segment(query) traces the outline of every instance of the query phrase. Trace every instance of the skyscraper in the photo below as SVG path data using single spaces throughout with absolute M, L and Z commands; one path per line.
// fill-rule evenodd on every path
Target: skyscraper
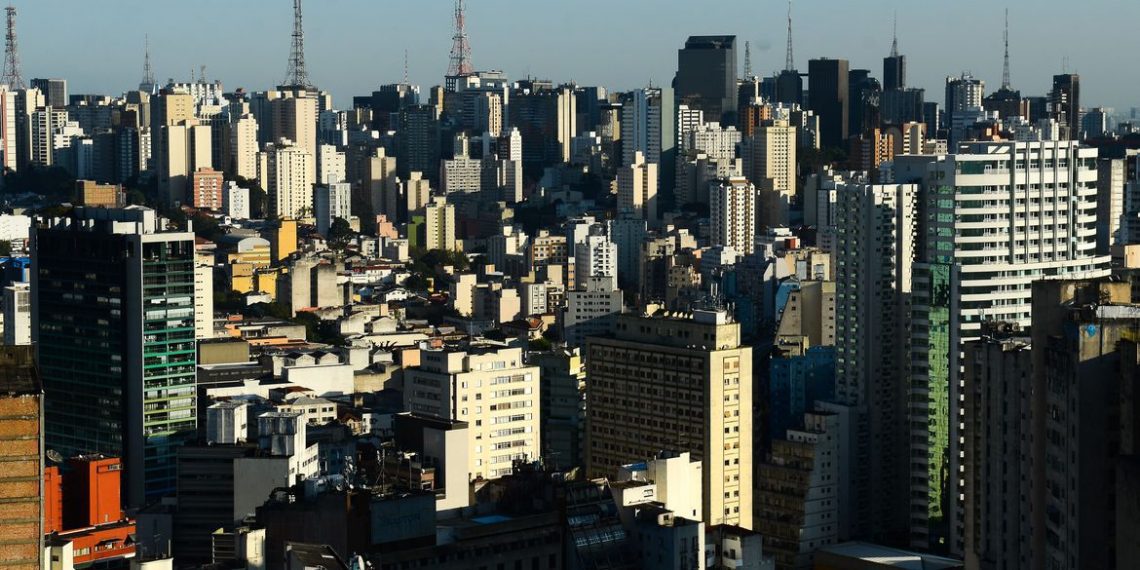
M 907 396 L 909 354 L 904 340 L 908 335 L 912 287 L 911 276 L 919 218 L 917 185 L 875 185 L 848 183 L 836 185 L 836 214 L 837 244 L 834 249 L 836 273 L 836 402 L 856 410 L 857 433 L 851 434 L 859 461 L 849 469 L 855 481 L 854 524 L 861 534 L 878 541 L 895 542 L 905 538 L 907 530 Z
M 819 116 L 821 132 L 821 144 L 825 147 L 841 147 L 848 137 L 849 115 L 848 61 L 843 59 L 834 59 L 822 58 L 809 60 L 809 98 L 810 108 Z
M 757 191 L 755 186 L 743 177 L 733 177 L 721 182 L 711 184 L 709 188 L 711 228 L 711 244 L 732 247 L 739 256 L 750 256 L 754 251 L 756 235 L 756 223 Z
M 1042 279 L 1068 277 L 1098 277 L 1108 274 L 1108 257 L 1096 256 L 1096 150 L 1065 139 L 1017 142 L 976 142 L 963 145 L 959 154 L 930 157 L 895 157 L 896 169 L 912 161 L 926 174 L 926 212 L 920 262 L 915 264 L 913 314 L 911 418 L 912 432 L 925 432 L 927 437 L 911 438 L 911 495 L 926 495 L 929 501 L 911 503 L 912 542 L 915 547 L 961 549 L 960 456 L 959 443 L 962 418 L 960 365 L 961 343 L 979 336 L 984 320 L 1011 321 L 1027 331 L 1032 323 L 1030 283 Z
M 883 82 L 882 86 L 884 91 L 895 90 L 900 90 L 906 88 L 906 56 L 898 54 L 897 36 L 892 43 L 892 49 L 890 55 L 883 59 Z
M 39 90 L 44 94 L 46 105 L 62 109 L 69 105 L 67 82 L 65 79 L 54 79 L 36 78 L 31 80 L 30 87 Z
M 46 401 L 45 426 L 48 447 L 68 456 L 97 452 L 124 458 L 124 494 L 127 506 L 138 506 L 173 492 L 175 480 L 174 450 L 196 431 L 196 358 L 195 339 L 194 234 L 189 230 L 170 230 L 154 210 L 134 206 L 124 209 L 77 208 L 72 218 L 47 219 L 32 232 L 32 330 L 44 383 Z
M 620 168 L 617 173 L 618 193 L 618 214 L 627 214 L 639 219 L 655 224 L 658 217 L 658 187 L 659 165 L 647 161 L 646 156 L 637 151 L 632 162 Z
M 273 218 L 285 217 L 289 218 L 304 217 L 313 208 L 313 189 L 315 168 L 310 167 L 316 161 L 312 154 L 288 140 L 283 139 L 274 144 L 268 145 L 263 152 L 259 153 L 259 183 L 266 192 L 268 199 L 268 217 Z
M 752 398 L 752 348 L 740 345 L 740 327 L 724 310 L 701 310 L 688 315 L 670 314 L 651 316 L 619 315 L 612 335 L 589 338 L 586 360 L 591 386 L 587 393 L 587 423 L 586 464 L 589 477 L 613 477 L 621 466 L 650 457 L 662 450 L 691 453 L 693 458 L 702 462 L 702 519 L 707 525 L 729 524 L 751 529 L 753 525 Z
M 1059 74 L 1053 76 L 1053 86 L 1050 95 L 1050 106 L 1051 116 L 1061 124 L 1068 127 L 1068 137 L 1076 139 L 1081 136 L 1080 76 L 1076 74 Z
M 678 54 L 678 69 L 673 84 L 678 103 L 703 111 L 707 119 L 719 121 L 726 125 L 734 125 L 737 106 L 737 77 L 736 36 L 690 36 Z

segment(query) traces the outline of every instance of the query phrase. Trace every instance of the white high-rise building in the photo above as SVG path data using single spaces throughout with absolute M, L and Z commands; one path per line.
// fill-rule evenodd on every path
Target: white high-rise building
M 17 170 L 19 166 L 18 153 L 17 119 L 18 113 L 17 92 L 8 90 L 6 86 L 0 86 L 0 169 Z
M 301 218 L 309 214 L 313 203 L 313 187 L 314 181 L 312 177 L 314 157 L 310 152 L 283 138 L 275 144 L 268 145 L 264 152 L 259 153 L 259 183 L 268 195 L 269 217 L 274 219 L 282 217 Z
M 790 200 L 796 194 L 797 165 L 796 127 L 783 120 L 777 120 L 771 125 L 759 127 L 750 139 L 742 141 L 741 153 L 743 160 L 744 175 L 759 187 L 763 187 L 762 180 L 772 179 L 771 190 Z
M 540 368 L 524 363 L 522 349 L 497 346 L 473 346 L 465 350 L 421 348 L 420 366 L 405 369 L 404 405 L 407 410 L 444 419 L 467 422 L 469 437 L 468 445 L 470 462 L 467 468 L 470 481 L 478 478 L 493 479 L 511 474 L 514 460 L 535 460 L 540 458 Z
M 618 214 L 627 214 L 639 219 L 643 219 L 653 223 L 657 219 L 658 164 L 647 162 L 644 153 L 636 152 L 632 163 L 619 168 L 617 175 L 618 191 Z
M 911 502 L 912 544 L 925 547 L 944 541 L 952 552 L 961 552 L 962 533 L 960 430 L 963 423 L 961 360 L 962 343 L 980 336 L 983 321 L 1006 321 L 1031 330 L 1031 282 L 1059 278 L 1098 278 L 1109 274 L 1109 256 L 1097 256 L 1097 150 L 1066 140 L 966 142 L 955 155 L 915 157 L 925 176 L 925 259 L 915 265 L 912 355 L 911 432 L 925 437 L 911 437 L 911 496 L 927 496 L 929 501 Z
M 240 219 L 250 219 L 249 189 L 238 186 L 236 182 L 228 181 L 223 191 L 223 208 L 227 215 L 233 218 Z
M 631 92 L 623 104 L 621 120 L 622 166 L 635 164 L 637 152 L 643 154 L 646 162 L 659 165 L 661 156 L 662 123 L 660 95 L 656 90 L 641 89 Z
M 317 230 L 322 236 L 328 237 L 330 228 L 337 217 L 348 221 L 351 216 L 350 212 L 351 202 L 351 185 L 343 182 L 318 185 L 314 192 L 314 215 L 316 216 Z
M 10 346 L 17 345 L 31 345 L 31 313 L 29 284 L 25 282 L 15 282 L 11 285 L 4 288 L 3 297 L 3 335 L 4 345 Z
M 756 187 L 746 179 L 741 177 L 734 177 L 722 182 L 710 184 L 709 194 L 710 198 L 711 237 L 713 245 L 733 247 L 739 255 L 748 256 L 754 252 L 756 233 L 756 208 L 757 194 Z
M 618 276 L 618 257 L 617 246 L 607 236 L 595 234 L 587 236 L 575 245 L 575 281 L 577 289 L 584 289 L 590 277 L 612 277 L 616 284 Z
M 893 536 L 907 532 L 907 399 L 909 353 L 907 348 L 910 314 L 911 276 L 918 220 L 917 202 L 920 190 L 917 185 L 879 185 L 842 183 L 835 184 L 835 212 L 836 242 L 833 250 L 836 288 L 836 402 L 857 410 L 854 457 L 857 463 L 845 467 L 852 475 L 857 494 L 868 499 L 856 502 L 855 523 L 868 536 Z
M 334 184 L 346 181 L 346 157 L 344 152 L 338 151 L 336 146 L 330 145 L 320 145 L 318 152 L 318 176 L 317 180 L 319 184 Z

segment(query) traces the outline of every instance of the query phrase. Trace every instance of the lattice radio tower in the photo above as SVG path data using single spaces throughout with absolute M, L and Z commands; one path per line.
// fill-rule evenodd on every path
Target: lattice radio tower
M 455 11 L 455 32 L 450 57 L 450 62 L 448 73 L 449 77 L 467 76 L 473 73 L 473 67 L 471 61 L 471 49 L 465 27 L 465 0 L 456 0 Z
M 1002 90 L 1009 90 L 1011 86 L 1010 54 L 1009 51 L 1009 27 L 1008 8 L 1005 9 L 1005 27 L 1003 39 L 1004 41 L 1004 60 L 1003 67 Z
M 20 71 L 19 59 L 17 48 L 17 39 L 15 27 L 15 20 L 17 13 L 16 8 L 10 5 L 6 7 L 7 23 L 7 28 L 4 71 L 0 82 L 12 90 L 23 89 L 26 87 Z
M 294 27 L 292 35 L 292 44 L 287 73 L 284 85 L 291 87 L 312 87 L 306 68 L 304 52 L 304 36 L 302 16 L 302 5 L 301 0 L 294 0 Z
M 789 0 L 788 4 L 787 27 L 786 63 L 785 68 L 786 71 L 791 71 L 795 70 L 793 47 L 792 22 L 792 2 Z

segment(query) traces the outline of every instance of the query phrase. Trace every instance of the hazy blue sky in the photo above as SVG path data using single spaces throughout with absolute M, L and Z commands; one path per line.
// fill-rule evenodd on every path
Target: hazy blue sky
M 284 78 L 290 41 L 292 2 L 288 0 L 14 0 L 24 78 L 58 76 L 68 79 L 71 92 L 119 93 L 138 84 L 142 71 L 144 34 L 149 33 L 157 80 L 189 78 L 190 69 L 206 64 L 208 77 L 221 79 L 229 91 L 239 86 L 254 90 L 269 88 Z M 476 69 L 503 69 L 514 79 L 528 75 L 622 89 L 669 82 L 676 68 L 676 50 L 690 34 L 733 34 L 753 44 L 753 69 L 764 76 L 784 65 L 786 2 L 764 0 L 469 0 L 468 27 Z M 821 56 L 848 58 L 853 68 L 868 68 L 881 77 L 881 59 L 890 49 L 892 12 L 898 10 L 900 51 L 908 56 L 910 85 L 927 88 L 927 99 L 941 101 L 943 77 L 966 70 L 985 80 L 988 92 L 1001 85 L 1002 3 L 984 0 L 798 0 L 794 6 L 796 63 L 804 71 L 808 59 Z M 425 87 L 440 83 L 449 61 L 452 0 L 305 0 L 308 69 L 314 82 L 333 93 L 338 105 L 347 105 L 353 95 L 402 79 L 404 51 L 408 49 L 411 81 Z M 1082 74 L 1082 104 L 1114 106 L 1120 112 L 1140 103 L 1140 77 L 1133 60 L 1140 51 L 1140 3 L 1136 0 L 1010 0 L 1013 85 L 1025 94 L 1043 94 L 1067 57 L 1069 70 Z

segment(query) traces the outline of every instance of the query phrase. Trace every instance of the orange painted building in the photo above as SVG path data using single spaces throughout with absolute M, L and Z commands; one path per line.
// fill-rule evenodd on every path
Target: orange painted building
M 63 530 L 62 483 L 62 477 L 58 466 L 48 466 L 44 472 L 44 533 L 48 534 Z
M 64 478 L 64 524 L 67 529 L 83 528 L 120 521 L 124 518 L 121 507 L 121 480 L 122 466 L 121 459 L 99 455 L 73 457 L 68 463 L 69 470 Z
M 98 454 L 71 458 L 62 477 L 58 467 L 52 466 L 44 469 L 44 521 L 48 554 L 53 564 L 69 559 L 73 565 L 133 557 L 135 553 L 135 542 L 130 536 L 136 532 L 136 522 L 126 518 L 121 508 L 121 459 Z

